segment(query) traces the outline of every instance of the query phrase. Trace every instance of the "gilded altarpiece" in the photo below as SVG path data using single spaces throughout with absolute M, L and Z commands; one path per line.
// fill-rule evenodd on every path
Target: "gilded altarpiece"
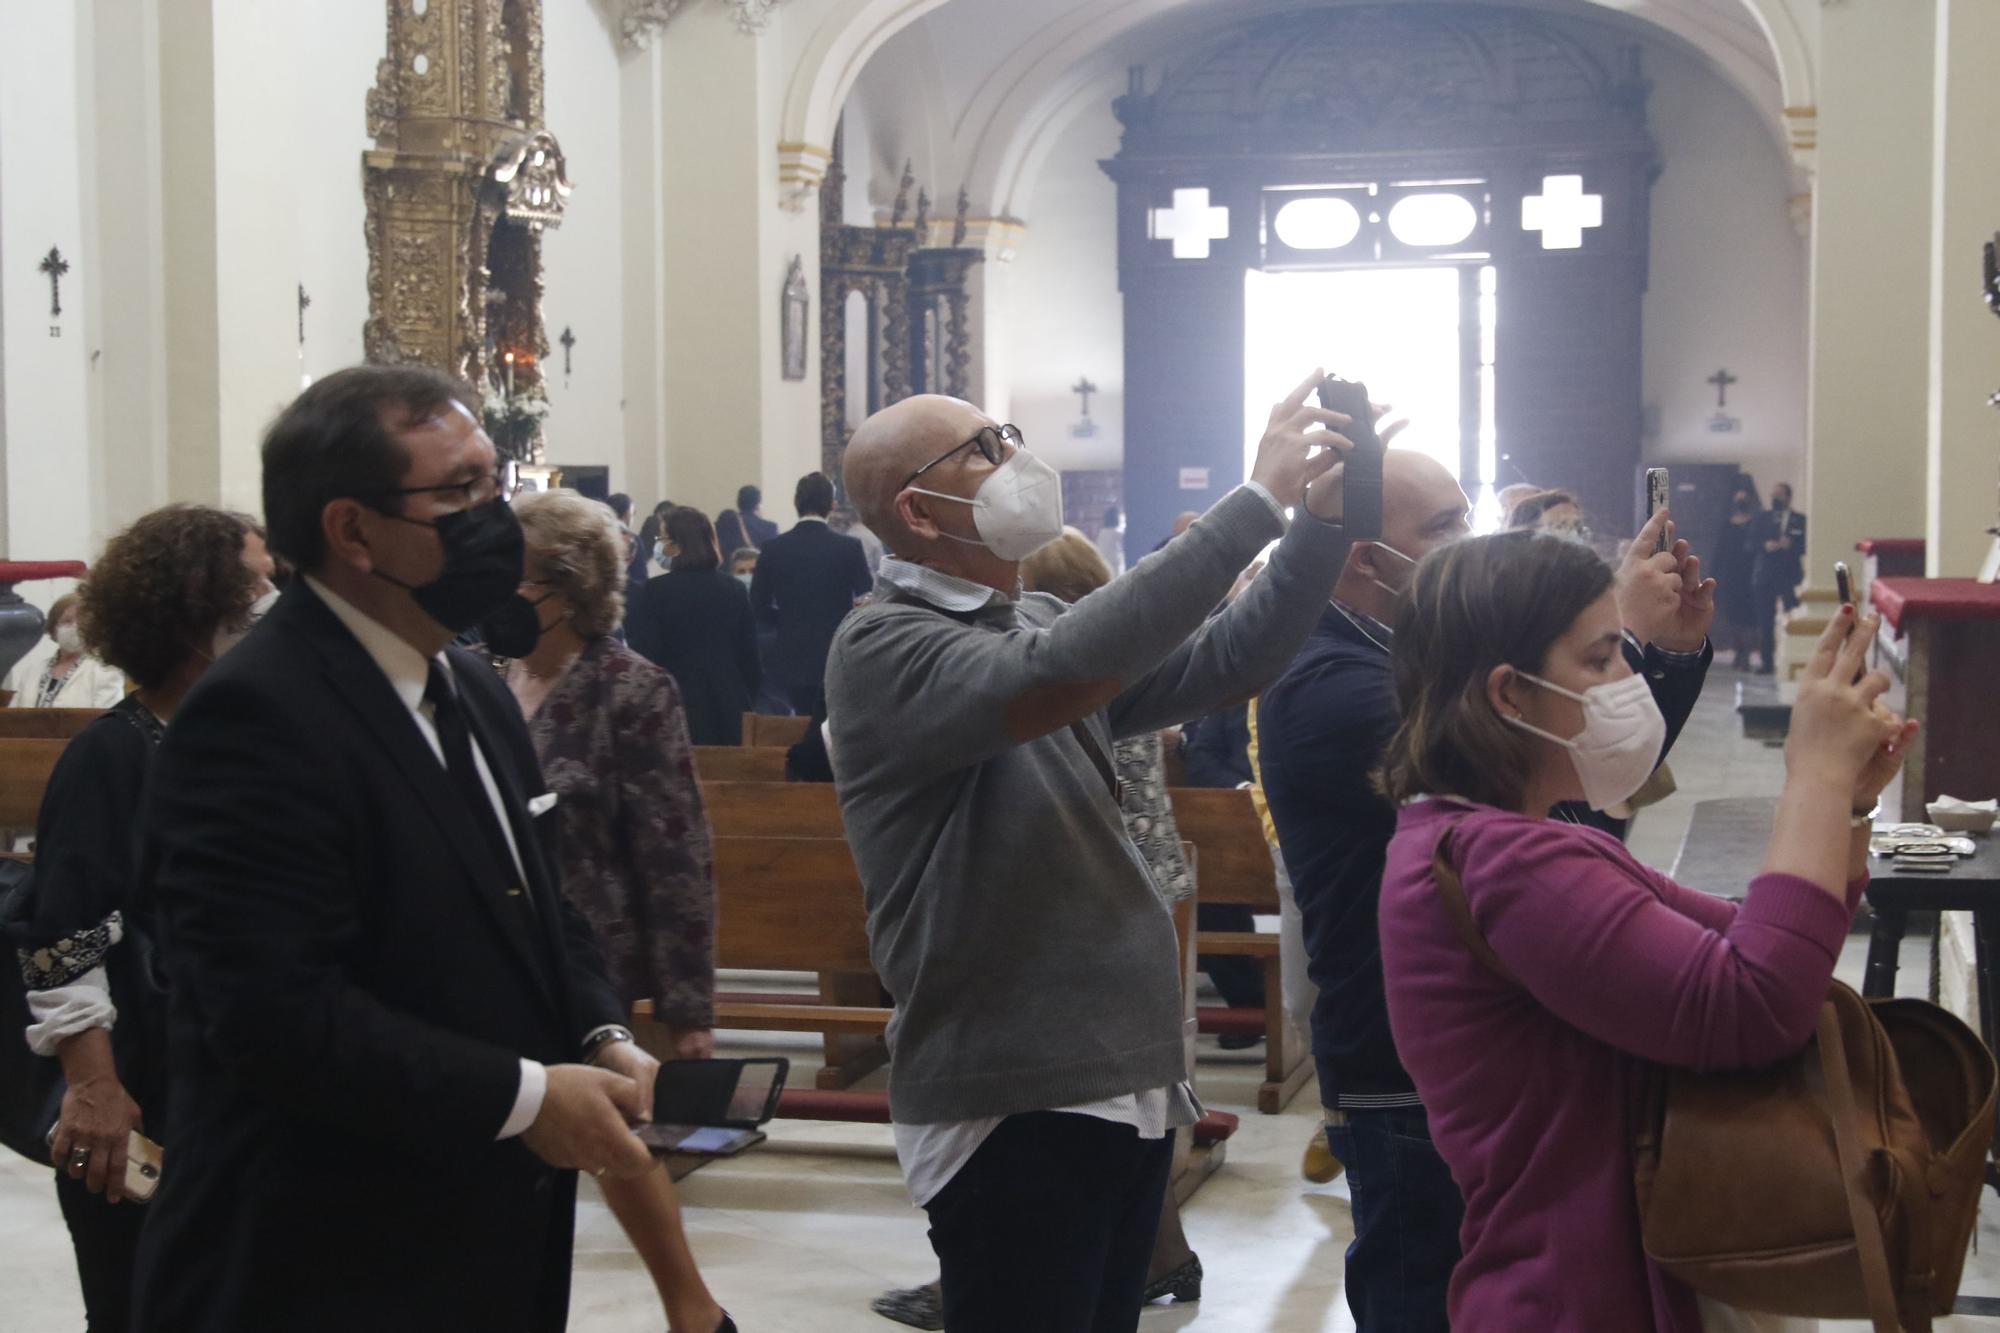
M 523 461 L 537 461 L 539 406 L 546 402 L 541 367 L 550 350 L 542 315 L 541 232 L 560 224 L 570 190 L 562 148 L 545 125 L 541 1 L 537 0 L 387 0 L 388 47 L 367 100 L 368 131 L 377 147 L 364 153 L 369 307 L 363 342 L 369 362 L 426 364 L 488 389 L 531 427 L 497 443 Z

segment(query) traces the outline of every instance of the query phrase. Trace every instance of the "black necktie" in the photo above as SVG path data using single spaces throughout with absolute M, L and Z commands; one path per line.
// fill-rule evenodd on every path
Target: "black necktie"
M 489 848 L 497 869 L 505 876 L 509 897 L 527 898 L 522 892 L 515 859 L 499 821 L 497 811 L 475 764 L 470 733 L 446 669 L 433 660 L 429 667 L 424 700 L 431 705 L 434 723 L 445 758 L 447 772 Z

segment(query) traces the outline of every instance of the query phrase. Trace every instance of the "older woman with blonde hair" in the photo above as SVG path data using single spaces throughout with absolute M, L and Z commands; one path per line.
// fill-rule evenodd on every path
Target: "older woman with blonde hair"
M 612 637 L 623 616 L 626 577 L 621 530 L 609 508 L 574 491 L 558 490 L 524 497 L 514 506 L 525 535 L 526 569 L 518 598 L 483 625 L 488 649 L 506 660 L 505 676 L 523 712 L 549 787 L 558 797 L 563 888 L 596 929 L 612 979 L 627 1001 L 650 1000 L 673 1057 L 712 1056 L 715 902 L 712 855 L 680 696 L 672 677 Z M 664 1166 L 636 1180 L 601 1179 L 601 1190 L 654 1278 L 673 1333 L 734 1333 L 735 1326 L 707 1290 L 686 1243 L 676 1191 Z

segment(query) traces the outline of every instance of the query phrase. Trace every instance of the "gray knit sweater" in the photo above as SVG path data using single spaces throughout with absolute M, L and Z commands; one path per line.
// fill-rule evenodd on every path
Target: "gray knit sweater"
M 1085 721 L 1108 758 L 1112 738 L 1176 724 L 1252 696 L 1283 671 L 1324 609 L 1346 554 L 1341 529 L 1300 516 L 1264 572 L 1225 614 L 1207 619 L 1240 572 L 1282 528 L 1269 503 L 1247 487 L 1227 496 L 1181 538 L 1073 607 L 1041 593 L 952 614 L 900 593 L 853 613 L 835 634 L 827 674 L 832 759 L 847 835 L 866 891 L 872 958 L 897 1007 L 889 1031 L 892 1117 L 901 1124 L 932 1123 L 1076 1105 L 1174 1084 L 1188 1077 L 1182 1054 L 1180 982 L 1172 919 L 1152 888 L 1102 774 L 1068 727 L 1021 744 L 1007 738 L 1006 708 L 1026 691 L 1087 681 L 1123 685 L 1108 707 Z

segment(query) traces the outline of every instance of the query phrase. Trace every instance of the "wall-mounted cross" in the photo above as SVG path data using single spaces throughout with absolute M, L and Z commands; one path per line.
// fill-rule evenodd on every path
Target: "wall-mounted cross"
M 1171 239 L 1173 258 L 1178 259 L 1201 259 L 1209 257 L 1211 241 L 1229 237 L 1229 209 L 1225 206 L 1211 206 L 1209 190 L 1197 187 L 1173 190 L 1173 208 L 1149 210 L 1154 239 Z
M 1522 198 L 1522 226 L 1524 230 L 1540 232 L 1542 249 L 1572 249 L 1581 248 L 1584 230 L 1603 226 L 1603 196 L 1583 193 L 1583 179 L 1580 175 L 1546 176 L 1542 183 L 1543 194 Z
M 1716 386 L 1718 393 L 1718 412 L 1726 407 L 1726 397 L 1728 386 L 1739 382 L 1738 377 L 1733 376 L 1725 369 L 1719 369 L 1715 374 L 1707 379 L 1707 383 Z
M 567 386 L 571 371 L 572 350 L 577 340 L 570 327 L 566 326 L 558 340 L 564 351 L 564 368 L 565 386 Z
M 1090 414 L 1090 402 L 1091 396 L 1098 392 L 1098 387 L 1086 377 L 1080 377 L 1079 382 L 1071 387 L 1071 392 L 1079 395 L 1081 400 L 1081 416 L 1087 419 Z
M 70 269 L 70 264 L 63 257 L 57 247 L 52 246 L 49 252 L 39 263 L 38 269 L 49 277 L 51 284 L 51 318 L 60 317 L 62 312 L 59 296 L 59 281 Z

